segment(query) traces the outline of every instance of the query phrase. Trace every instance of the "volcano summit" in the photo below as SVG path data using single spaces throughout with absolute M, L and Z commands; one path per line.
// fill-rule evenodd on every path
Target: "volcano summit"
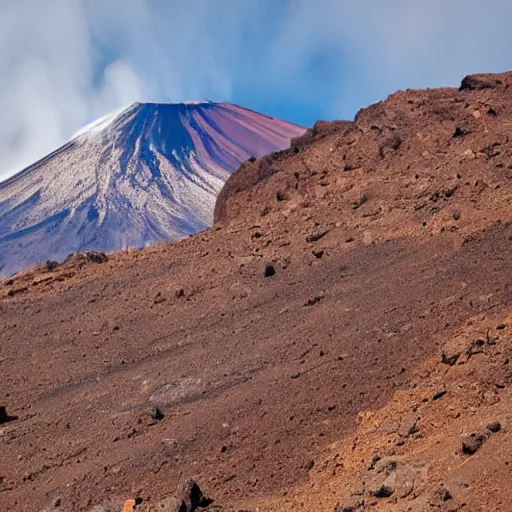
M 7 275 L 46 260 L 63 260 L 69 253 L 91 250 L 111 251 L 176 239 L 204 229 L 212 224 L 215 199 L 227 178 L 245 160 L 288 147 L 291 139 L 305 132 L 303 127 L 274 118 L 228 103 L 192 102 L 177 104 L 135 104 L 120 113 L 107 116 L 83 129 L 70 142 L 0 185 L 0 275 Z

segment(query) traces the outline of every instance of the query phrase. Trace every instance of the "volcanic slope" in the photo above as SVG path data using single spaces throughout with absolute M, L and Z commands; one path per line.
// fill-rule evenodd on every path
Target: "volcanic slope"
M 0 273 L 4 276 L 47 260 L 63 260 L 71 253 L 89 250 L 114 251 L 132 246 L 141 247 L 158 242 L 174 240 L 211 226 L 216 197 L 226 179 L 244 160 L 289 147 L 290 139 L 305 132 L 305 128 L 228 103 L 194 102 L 178 104 L 136 104 L 119 113 L 108 116 L 86 127 L 69 143 L 4 183 L 0 183 Z
M 512 117 L 511 74 L 468 76 L 460 88 L 401 92 L 360 112 L 354 122 L 319 123 L 285 151 L 244 164 L 228 181 L 219 198 L 214 228 L 178 242 L 108 256 L 83 253 L 58 266 L 47 264 L 14 276 L 0 285 L 0 369 L 2 377 L 2 405 L 15 420 L 1 424 L 0 506 L 11 511 L 121 511 L 125 499 L 141 500 L 135 510 L 172 510 L 170 499 L 182 482 L 192 476 L 214 501 L 211 510 L 351 512 L 360 510 L 405 511 L 509 510 L 512 494 L 508 484 L 512 462 L 512 292 L 511 277 Z

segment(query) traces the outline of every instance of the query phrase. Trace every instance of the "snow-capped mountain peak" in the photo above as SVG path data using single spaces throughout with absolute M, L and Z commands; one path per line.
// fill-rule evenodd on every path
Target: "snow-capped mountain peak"
M 6 275 L 30 265 L 50 259 L 63 260 L 69 253 L 87 250 L 110 251 L 175 239 L 206 228 L 212 224 L 215 199 L 228 176 L 246 159 L 288 147 L 291 138 L 304 133 L 303 127 L 245 109 L 234 104 L 195 101 L 175 104 L 137 103 L 93 122 L 78 132 L 72 140 L 54 152 L 0 185 L 0 274 Z

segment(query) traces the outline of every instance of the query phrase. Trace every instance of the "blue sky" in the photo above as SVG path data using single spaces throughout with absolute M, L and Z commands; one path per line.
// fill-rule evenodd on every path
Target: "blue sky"
M 84 124 L 135 101 L 178 101 L 198 99 L 229 101 L 309 126 L 319 119 L 351 119 L 359 108 L 379 100 L 398 89 L 458 85 L 463 76 L 472 72 L 512 70 L 512 31 L 508 28 L 512 13 L 512 2 L 505 0 L 299 0 L 43 0 L 0 0 L 0 180 L 61 145 Z

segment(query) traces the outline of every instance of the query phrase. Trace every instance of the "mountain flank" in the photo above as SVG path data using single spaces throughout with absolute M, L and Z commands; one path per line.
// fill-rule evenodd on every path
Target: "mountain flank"
M 145 510 L 278 511 L 350 512 L 371 510 L 401 512 L 507 510 L 512 497 L 508 482 L 512 460 L 512 285 L 510 267 L 512 252 L 512 117 L 511 74 L 467 76 L 459 88 L 398 92 L 382 102 L 360 111 L 353 122 L 319 123 L 282 152 L 245 162 L 228 180 L 216 203 L 214 227 L 181 241 L 104 255 L 100 252 L 75 255 L 63 264 L 44 264 L 15 275 L 0 284 L 0 370 L 2 374 L 2 405 L 13 420 L 0 425 L 4 465 L 0 467 L 0 504 L 10 511 L 76 511 Z M 208 499 L 192 500 L 192 477 Z

